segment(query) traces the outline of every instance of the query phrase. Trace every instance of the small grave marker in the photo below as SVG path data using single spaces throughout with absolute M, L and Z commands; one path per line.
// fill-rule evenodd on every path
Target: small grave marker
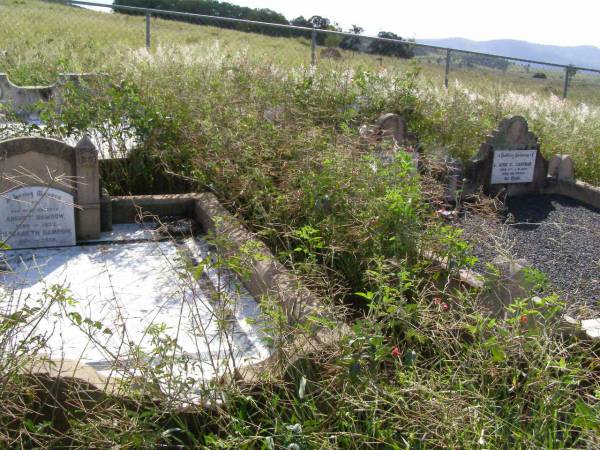
M 396 114 L 389 113 L 380 116 L 373 127 L 362 126 L 360 131 L 364 148 L 371 150 L 374 149 L 373 154 L 379 158 L 384 165 L 388 165 L 392 163 L 399 151 L 403 151 L 412 157 L 415 168 L 418 164 L 419 156 L 411 144 L 406 120 L 402 117 Z
M 497 130 L 493 132 L 481 146 L 477 154 L 466 166 L 466 176 L 463 194 L 468 196 L 482 190 L 485 194 L 493 196 L 503 192 L 510 196 L 541 193 L 547 177 L 548 163 L 541 154 L 538 138 L 529 131 L 527 121 L 522 117 L 516 116 L 511 118 L 503 120 Z
M 90 239 L 97 238 L 100 232 L 100 207 L 98 161 L 97 151 L 89 139 L 83 138 L 75 148 L 54 139 L 37 138 L 19 138 L 0 142 L 0 243 L 15 249 L 75 245 L 77 239 Z

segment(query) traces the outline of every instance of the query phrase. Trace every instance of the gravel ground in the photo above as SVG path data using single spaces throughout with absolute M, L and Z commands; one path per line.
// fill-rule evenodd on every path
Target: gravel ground
M 460 227 L 464 228 L 464 236 L 474 247 L 474 254 L 480 259 L 475 268 L 480 271 L 485 271 L 485 262 L 490 262 L 498 256 L 527 260 L 531 266 L 545 273 L 549 279 L 549 290 L 560 293 L 571 307 L 585 306 L 596 311 L 600 310 L 600 210 L 566 197 L 555 195 L 529 196 L 513 198 L 508 201 L 506 214 L 501 217 L 497 214 L 485 214 L 469 211 L 459 223 Z

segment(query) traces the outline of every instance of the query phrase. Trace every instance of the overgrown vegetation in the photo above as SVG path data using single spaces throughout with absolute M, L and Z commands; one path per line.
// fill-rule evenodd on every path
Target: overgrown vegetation
M 351 311 L 337 316 L 349 325 L 342 341 L 325 343 L 300 359 L 286 337 L 309 333 L 310 326 L 288 327 L 277 308 L 268 308 L 280 362 L 255 382 L 219 384 L 225 402 L 178 411 L 173 400 L 153 391 L 160 405 L 135 396 L 127 401 L 111 398 L 95 403 L 82 402 L 78 387 L 66 391 L 65 398 L 52 398 L 46 386 L 21 375 L 19 369 L 36 350 L 30 342 L 2 346 L 1 440 L 5 446 L 151 447 L 164 444 L 222 448 L 591 448 L 598 445 L 600 402 L 598 347 L 562 333 L 557 323 L 563 305 L 549 293 L 532 292 L 509 307 L 506 320 L 484 315 L 475 293 L 457 287 L 449 274 L 421 257 L 423 249 L 434 249 L 460 268 L 473 263 L 458 231 L 440 222 L 435 212 L 440 189 L 428 172 L 417 174 L 408 156 L 386 167 L 361 146 L 358 126 L 372 122 L 382 111 L 403 114 L 425 149 L 425 166 L 438 155 L 471 156 L 486 133 L 508 114 L 523 114 L 541 139 L 545 153 L 572 153 L 580 177 L 598 184 L 600 178 L 598 110 L 593 106 L 565 102 L 551 95 L 514 93 L 495 83 L 454 83 L 448 92 L 430 80 L 431 68 L 396 62 L 386 70 L 367 57 L 353 59 L 351 67 L 328 62 L 315 69 L 298 63 L 306 60 L 306 42 L 237 34 L 231 31 L 158 22 L 160 46 L 148 53 L 137 33 L 125 26 L 142 26 L 139 18 L 106 15 L 33 2 L 4 0 L 0 26 L 10 31 L 0 36 L 0 67 L 22 82 L 47 81 L 63 70 L 92 70 L 103 75 L 86 83 L 84 89 L 71 87 L 58 114 L 50 104 L 45 113 L 48 129 L 21 129 L 65 138 L 94 128 L 123 146 L 128 137 L 140 143 L 133 156 L 141 164 L 129 164 L 104 182 L 113 194 L 141 191 L 135 180 L 146 180 L 158 170 L 188 182 L 193 189 L 210 189 L 268 245 L 277 258 L 304 281 L 329 309 Z M 21 315 L 2 319 L 2 334 L 8 336 L 41 311 L 24 311 Z M 308 321 L 333 330 L 340 325 L 315 317 Z M 40 405 L 46 402 L 57 409 L 39 414 Z M 64 25 L 78 21 L 77 30 Z M 119 31 L 121 42 L 111 42 Z

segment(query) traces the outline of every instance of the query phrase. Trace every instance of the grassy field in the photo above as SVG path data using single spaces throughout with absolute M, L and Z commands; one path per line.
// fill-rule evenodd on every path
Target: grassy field
M 588 93 L 566 102 L 548 92 L 561 86 L 557 76 L 540 86 L 522 73 L 463 70 L 447 92 L 441 85 L 439 66 L 346 53 L 341 61 L 321 61 L 316 69 L 308 66 L 309 46 L 307 40 L 275 38 L 157 20 L 153 22 L 154 49 L 145 51 L 142 18 L 103 14 L 34 1 L 0 0 L 0 68 L 20 83 L 46 83 L 64 71 L 88 71 L 104 74 L 81 89 L 70 88 L 58 113 L 51 104 L 45 112 L 49 136 L 78 135 L 93 128 L 118 143 L 132 138 L 141 143 L 131 156 L 134 162 L 103 181 L 112 194 L 148 192 L 156 170 L 190 182 L 192 189 L 209 189 L 266 243 L 283 264 L 300 277 L 334 316 L 349 323 L 348 333 L 340 342 L 325 343 L 300 360 L 288 337 L 312 333 L 310 325 L 288 326 L 277 307 L 266 308 L 280 362 L 255 383 L 206 383 L 207 402 L 218 388 L 226 402 L 209 408 L 176 409 L 178 399 L 161 394 L 135 377 L 124 387 L 136 395 L 129 401 L 111 398 L 93 406 L 81 400 L 81 391 L 74 387 L 66 399 L 55 399 L 19 370 L 44 345 L 9 340 L 24 322 L 35 321 L 39 310 L 1 319 L 0 441 L 4 447 L 81 447 L 150 448 L 164 445 L 206 448 L 290 449 L 345 448 L 415 449 L 430 448 L 593 448 L 599 445 L 600 389 L 599 346 L 562 333 L 557 322 L 565 306 L 544 288 L 543 275 L 532 273 L 536 286 L 507 310 L 507 318 L 490 318 L 480 308 L 479 293 L 455 288 L 451 276 L 420 257 L 422 249 L 433 249 L 461 268 L 473 264 L 467 243 L 435 213 L 442 195 L 436 177 L 436 158 L 451 155 L 467 158 L 474 153 L 485 135 L 506 115 L 523 114 L 540 137 L 545 154 L 571 153 L 581 178 L 600 185 L 600 124 L 591 78 Z M 358 131 L 361 124 L 373 122 L 383 111 L 404 114 L 423 145 L 426 171 L 417 175 L 409 160 L 401 158 L 390 166 L 382 166 L 365 154 Z M 155 378 L 165 376 L 150 360 L 139 371 Z M 61 413 L 59 422 L 53 412 L 36 415 L 45 401 Z M 169 357 L 171 346 L 158 347 L 153 357 Z M 337 325 L 321 319 L 318 325 L 336 329 Z M 145 389 L 156 396 L 151 402 L 141 394 Z
M 518 114 L 525 116 L 541 139 L 543 152 L 548 156 L 558 153 L 571 154 L 575 160 L 578 177 L 600 185 L 600 131 L 598 127 L 598 105 L 600 101 L 600 78 L 584 74 L 575 75 L 568 102 L 562 102 L 562 73 L 548 70 L 548 80 L 534 80 L 529 73 L 516 66 L 505 72 L 491 69 L 452 69 L 450 91 L 442 90 L 443 66 L 389 58 L 381 58 L 344 51 L 342 60 L 320 59 L 317 73 L 326 76 L 337 72 L 346 85 L 335 89 L 348 89 L 356 73 L 367 72 L 392 82 L 394 77 L 414 70 L 416 63 L 419 71 L 417 97 L 414 113 L 424 119 L 410 124 L 419 132 L 419 138 L 431 148 L 443 147 L 446 152 L 464 158 L 474 154 L 483 136 L 505 115 Z M 41 84 L 53 82 L 60 72 L 117 73 L 141 60 L 151 65 L 165 54 L 175 51 L 184 66 L 192 66 L 195 59 L 212 55 L 219 60 L 260 61 L 283 77 L 308 71 L 310 45 L 306 39 L 275 38 L 254 34 L 155 19 L 152 23 L 153 51 L 145 53 L 145 31 L 144 18 L 102 13 L 50 4 L 40 5 L 32 1 L 2 0 L 0 23 L 5 31 L 0 37 L 0 71 L 8 72 L 16 84 Z
M 16 82 L 30 84 L 53 81 L 56 74 L 63 71 L 78 72 L 96 72 L 122 58 L 126 58 L 127 50 L 145 46 L 145 18 L 118 14 L 102 15 L 82 9 L 70 11 L 68 23 L 53 23 L 43 18 L 49 11 L 64 10 L 60 5 L 49 5 L 40 10 L 28 2 L 2 0 L 7 9 L 3 12 L 3 25 L 8 32 L 5 37 L 17 36 L 10 31 L 20 30 L 20 36 L 26 38 L 20 43 L 5 43 L 5 59 L 0 70 L 9 71 Z M 194 25 L 154 18 L 151 23 L 153 47 L 169 45 L 212 47 L 217 41 L 225 54 L 242 51 L 252 57 L 258 57 L 283 67 L 296 67 L 310 62 L 310 42 L 306 39 L 273 38 L 250 33 L 243 33 L 219 28 Z M 474 89 L 498 85 L 503 89 L 527 94 L 532 93 L 563 95 L 563 73 L 560 69 L 542 68 L 531 68 L 528 73 L 521 65 L 512 65 L 505 71 L 480 67 L 472 69 L 458 67 L 454 60 L 451 72 L 451 80 L 457 80 Z M 385 69 L 391 72 L 406 70 L 408 62 L 399 58 L 379 57 L 348 51 L 342 51 L 342 60 L 321 59 L 320 63 L 329 69 L 345 70 L 362 66 L 375 70 Z M 571 82 L 570 90 L 572 102 L 600 103 L 600 77 L 579 73 Z M 422 63 L 423 75 L 437 83 L 443 83 L 445 58 L 445 53 L 432 51 L 428 56 L 416 58 Z M 547 73 L 547 80 L 536 80 L 531 75 L 539 71 Z M 36 61 L 40 68 L 29 67 Z M 39 25 L 32 26 L 24 21 Z M 23 25 L 28 32 L 23 32 Z

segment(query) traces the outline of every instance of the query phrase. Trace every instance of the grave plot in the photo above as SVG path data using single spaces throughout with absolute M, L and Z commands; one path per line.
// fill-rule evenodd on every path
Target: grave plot
M 484 263 L 514 260 L 520 261 L 523 266 L 530 266 L 542 272 L 548 279 L 547 290 L 556 291 L 566 300 L 571 308 L 583 306 L 598 310 L 600 297 L 600 210 L 568 197 L 550 194 L 546 195 L 516 197 L 508 200 L 505 211 L 488 214 L 468 210 L 460 224 L 465 232 L 464 237 L 474 245 L 474 253 L 479 259 L 475 269 L 484 273 L 491 271 Z
M 239 239 L 246 233 L 210 194 L 101 198 L 97 151 L 88 139 L 84 139 L 75 147 L 51 139 L 23 138 L 0 142 L 0 312 L 5 318 L 34 310 L 36 319 L 24 324 L 13 337 L 13 345 L 36 336 L 42 347 L 39 353 L 56 362 L 66 360 L 88 365 L 106 377 L 130 375 L 143 365 L 164 366 L 168 385 L 160 387 L 168 391 L 177 379 L 192 395 L 202 389 L 206 381 L 269 358 L 270 352 L 261 323 L 261 310 L 257 299 L 286 278 L 263 251 L 262 273 L 252 272 L 247 280 L 242 280 L 226 268 L 226 258 L 204 238 L 206 232 L 217 233 L 217 223 Z
M 479 152 L 466 167 L 462 194 L 466 212 L 456 225 L 464 230 L 464 236 L 473 246 L 473 253 L 479 260 L 474 269 L 481 272 L 494 273 L 500 267 L 511 267 L 509 276 L 513 276 L 523 268 L 531 283 L 545 286 L 544 293 L 557 292 L 567 303 L 568 309 L 580 317 L 587 317 L 600 311 L 600 210 L 597 203 L 600 199 L 597 188 L 573 180 L 571 160 L 558 158 L 562 164 L 548 164 L 541 154 L 538 139 L 529 131 L 526 121 L 520 117 L 514 117 L 503 122 L 481 147 Z
M 32 125 L 38 128 L 40 137 L 44 135 L 46 127 L 41 118 L 39 104 L 55 100 L 59 106 L 63 100 L 65 86 L 68 82 L 77 85 L 81 85 L 82 80 L 91 79 L 94 75 L 86 74 L 62 74 L 56 83 L 46 86 L 18 86 L 11 82 L 7 75 L 0 73 L 0 140 L 23 136 L 32 136 Z M 135 133 L 129 132 L 121 133 L 120 139 L 106 137 L 100 129 L 91 129 L 86 132 L 88 137 L 98 150 L 100 159 L 123 158 L 140 143 L 133 137 Z M 64 142 L 74 147 L 82 136 L 66 136 Z M 127 128 L 124 121 L 123 129 Z
M 141 363 L 160 364 L 163 356 L 156 353 L 157 342 L 171 339 L 178 344 L 174 350 L 177 362 L 172 365 L 173 378 L 196 380 L 200 389 L 205 381 L 239 367 L 264 360 L 270 354 L 260 327 L 260 309 L 258 304 L 233 274 L 217 265 L 218 257 L 204 239 L 192 236 L 177 240 L 163 237 L 150 225 L 120 224 L 111 232 L 101 233 L 98 240 L 81 242 L 77 246 L 5 251 L 3 272 L 0 276 L 0 291 L 3 314 L 8 315 L 25 306 L 47 308 L 40 321 L 22 329 L 17 339 L 23 338 L 31 331 L 45 340 L 44 355 L 53 360 L 81 361 L 107 378 L 133 372 Z

